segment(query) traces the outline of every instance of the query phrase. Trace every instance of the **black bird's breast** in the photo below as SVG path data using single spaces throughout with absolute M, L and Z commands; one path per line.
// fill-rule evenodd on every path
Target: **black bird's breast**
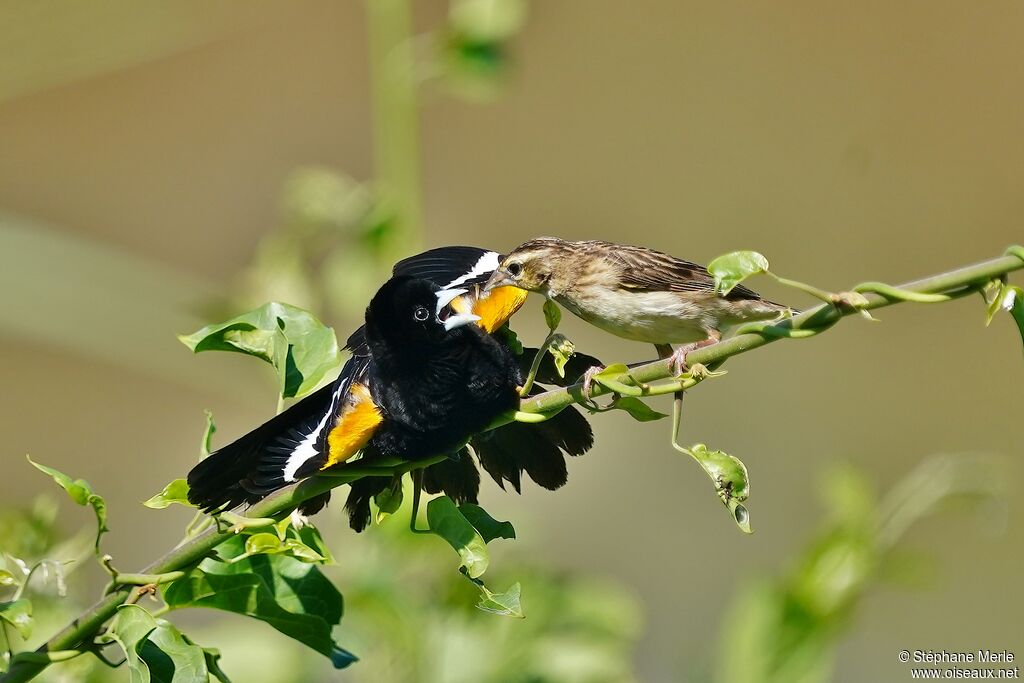
M 374 364 L 372 385 L 375 403 L 382 409 L 385 419 L 369 444 L 382 455 L 412 459 L 452 453 L 471 436 L 487 427 L 496 417 L 519 406 L 517 388 L 521 380 L 517 362 L 508 350 L 482 330 L 467 328 L 456 343 L 438 346 L 414 357 L 409 354 Z

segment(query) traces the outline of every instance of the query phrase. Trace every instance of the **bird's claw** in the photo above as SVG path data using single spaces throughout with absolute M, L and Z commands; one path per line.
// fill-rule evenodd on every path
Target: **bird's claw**
M 673 372 L 673 376 L 677 379 L 691 371 L 686 359 L 689 353 L 698 349 L 706 347 L 719 341 L 719 337 L 716 335 L 704 340 L 683 345 L 673 350 L 672 354 L 668 357 L 669 369 Z
M 685 374 L 689 371 L 689 367 L 686 361 L 686 357 L 688 353 L 696 348 L 693 344 L 687 344 L 674 350 L 668 361 L 670 370 L 673 374 L 673 376 L 677 378 Z
M 594 377 L 605 369 L 603 366 L 592 366 L 584 372 L 582 382 L 583 386 L 582 389 L 584 398 L 589 402 L 593 402 L 592 390 Z

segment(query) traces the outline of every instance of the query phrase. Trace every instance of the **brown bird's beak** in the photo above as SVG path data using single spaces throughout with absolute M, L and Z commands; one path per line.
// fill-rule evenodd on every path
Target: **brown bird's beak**
M 505 271 L 499 268 L 495 270 L 483 287 L 484 292 L 503 286 L 512 286 L 516 285 Z

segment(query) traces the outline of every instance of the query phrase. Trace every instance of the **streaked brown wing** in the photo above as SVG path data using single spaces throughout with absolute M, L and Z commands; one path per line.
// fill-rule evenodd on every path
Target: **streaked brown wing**
M 655 250 L 627 245 L 609 245 L 605 257 L 620 267 L 620 278 L 621 286 L 628 289 L 654 291 L 699 292 L 712 292 L 714 288 L 714 279 L 703 266 Z M 735 299 L 760 300 L 761 296 L 749 288 L 739 285 L 730 291 L 726 298 Z

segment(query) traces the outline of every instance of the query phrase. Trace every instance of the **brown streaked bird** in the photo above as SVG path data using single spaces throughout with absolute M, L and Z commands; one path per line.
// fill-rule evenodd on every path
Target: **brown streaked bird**
M 542 237 L 524 243 L 509 253 L 494 271 L 486 285 L 486 289 L 511 286 L 543 294 L 584 320 L 619 337 L 654 344 L 661 358 L 670 358 L 676 372 L 686 371 L 685 356 L 691 351 L 719 341 L 723 332 L 741 323 L 770 319 L 789 311 L 788 307 L 767 300 L 741 284 L 722 297 L 715 292 L 714 280 L 705 267 L 649 248 L 599 241 L 568 241 L 552 237 Z M 588 395 L 593 370 L 584 379 Z

